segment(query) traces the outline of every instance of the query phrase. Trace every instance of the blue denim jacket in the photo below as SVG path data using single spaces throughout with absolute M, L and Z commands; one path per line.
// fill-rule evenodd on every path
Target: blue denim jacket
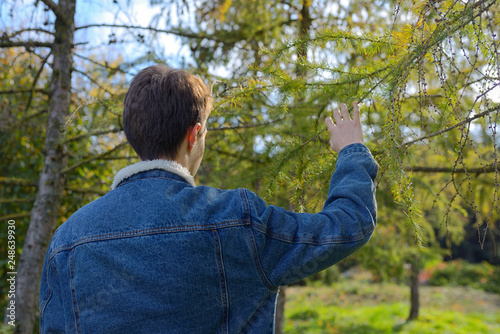
M 332 265 L 351 254 L 369 240 L 376 224 L 375 179 L 379 167 L 366 147 L 360 144 L 352 144 L 340 151 L 323 210 L 317 214 L 293 213 L 272 205 L 268 206 L 254 193 L 246 189 L 222 190 L 204 186 L 193 187 L 193 179 L 170 167 L 166 168 L 151 166 L 133 172 L 116 180 L 117 188 L 80 209 L 58 228 L 50 242 L 43 270 L 40 294 L 40 332 L 48 333 L 273 333 L 275 305 L 279 286 L 294 283 Z

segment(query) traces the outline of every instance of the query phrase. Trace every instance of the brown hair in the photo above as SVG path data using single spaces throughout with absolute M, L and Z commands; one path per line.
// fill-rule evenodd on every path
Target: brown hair
M 211 107 L 212 97 L 209 90 L 200 79 L 183 70 L 173 69 L 165 65 L 154 65 L 141 70 L 132 80 L 124 101 L 123 125 L 127 140 L 142 160 L 150 160 L 162 158 L 175 159 L 179 148 L 190 126 L 202 121 L 207 116 Z

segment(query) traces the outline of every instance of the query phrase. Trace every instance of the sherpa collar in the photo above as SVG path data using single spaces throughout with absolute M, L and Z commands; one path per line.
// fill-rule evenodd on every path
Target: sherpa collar
M 124 180 L 130 177 L 135 174 L 146 171 L 155 169 L 159 169 L 167 171 L 178 175 L 185 179 L 188 183 L 194 187 L 196 186 L 194 179 L 188 170 L 188 169 L 183 166 L 175 161 L 158 159 L 157 160 L 141 161 L 134 164 L 126 167 L 122 169 L 118 172 L 114 178 L 111 188 L 114 189 Z

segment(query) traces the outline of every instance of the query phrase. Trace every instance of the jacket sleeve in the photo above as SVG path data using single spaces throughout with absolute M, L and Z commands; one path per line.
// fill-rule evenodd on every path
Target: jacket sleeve
M 274 287 L 291 284 L 322 270 L 349 256 L 369 240 L 376 224 L 375 178 L 378 171 L 378 166 L 367 147 L 361 144 L 353 144 L 346 147 L 339 153 L 335 171 L 332 176 L 327 199 L 322 211 L 316 214 L 294 213 L 275 206 L 267 206 L 261 198 L 246 189 L 247 200 L 251 222 L 251 236 L 255 245 L 259 265 L 267 284 Z

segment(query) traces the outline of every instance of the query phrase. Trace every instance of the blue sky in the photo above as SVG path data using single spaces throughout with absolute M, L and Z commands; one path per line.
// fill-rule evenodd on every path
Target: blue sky
M 77 28 L 84 25 L 101 23 L 112 24 L 122 24 L 140 26 L 148 26 L 154 15 L 160 13 L 162 7 L 149 5 L 150 0 L 118 0 L 116 4 L 111 0 L 77 0 L 77 5 L 75 19 Z M 77 47 L 77 51 L 90 54 L 102 52 L 103 59 L 112 60 L 121 55 L 125 61 L 134 59 L 145 52 L 147 48 L 134 40 L 130 32 L 121 28 L 89 28 L 76 31 L 74 43 L 86 43 Z M 41 27 L 51 31 L 55 16 L 49 11 L 45 11 L 41 1 L 36 9 L 31 1 L 15 0 L 3 0 L 0 5 L 0 33 L 27 28 Z M 182 58 L 189 62 L 189 53 L 186 47 L 181 47 L 180 40 L 173 35 L 159 34 L 156 43 L 156 51 L 172 61 L 170 65 L 180 67 Z M 51 37 L 37 31 L 23 34 L 23 39 L 43 40 Z M 133 42 L 130 43 L 116 44 L 110 48 L 108 43 L 113 32 L 119 41 L 122 37 Z M 165 21 L 162 17 L 158 22 L 157 28 L 165 28 Z M 43 25 L 47 20 L 50 25 Z M 146 31 L 142 31 L 144 35 L 148 35 Z M 175 63 L 177 58 L 179 62 Z

